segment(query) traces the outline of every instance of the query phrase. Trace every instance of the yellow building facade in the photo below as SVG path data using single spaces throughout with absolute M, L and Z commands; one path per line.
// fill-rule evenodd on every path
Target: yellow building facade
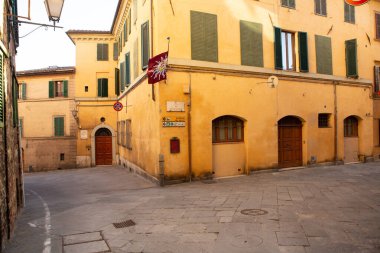
M 285 1 L 281 0 L 253 1 L 218 1 L 182 0 L 162 1 L 119 0 L 111 32 L 81 31 L 68 31 L 77 48 L 76 97 L 79 121 L 77 164 L 98 165 L 97 158 L 103 156 L 100 146 L 112 147 L 112 164 L 120 164 L 155 180 L 164 175 L 167 180 L 188 180 L 192 178 L 237 176 L 262 170 L 313 165 L 317 164 L 365 161 L 372 158 L 377 149 L 379 109 L 373 99 L 374 69 L 379 57 L 375 13 L 379 12 L 380 2 L 374 1 L 359 7 L 348 7 L 344 1 Z M 168 38 L 170 38 L 169 67 L 166 80 L 152 85 L 148 84 L 146 71 L 149 58 L 168 50 Z M 108 98 L 98 98 L 101 78 L 108 79 Z M 111 106 L 119 100 L 125 107 L 118 114 Z M 104 129 L 105 140 L 96 144 L 97 131 Z M 99 61 L 106 49 L 108 60 Z
M 45 69 L 22 71 L 17 72 L 17 76 L 19 84 L 19 98 L 18 102 L 19 110 L 19 114 L 20 134 L 22 146 L 22 157 L 24 171 L 29 172 L 62 169 L 75 168 L 76 164 L 76 144 L 77 124 L 72 112 L 75 108 L 74 94 L 75 94 L 75 67 L 50 67 Z

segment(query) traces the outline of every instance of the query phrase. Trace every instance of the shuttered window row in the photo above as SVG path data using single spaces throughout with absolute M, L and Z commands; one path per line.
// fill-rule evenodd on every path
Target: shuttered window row
M 98 97 L 108 97 L 108 79 L 106 78 L 102 78 L 98 79 Z
M 65 136 L 64 135 L 64 117 L 54 117 L 54 136 L 59 137 Z

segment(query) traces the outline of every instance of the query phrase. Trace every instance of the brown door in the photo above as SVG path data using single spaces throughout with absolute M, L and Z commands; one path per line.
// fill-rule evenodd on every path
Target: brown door
M 108 129 L 101 129 L 96 133 L 95 140 L 95 147 L 96 161 L 96 165 L 112 165 L 112 136 Z
M 279 121 L 278 128 L 278 151 L 279 167 L 281 168 L 294 167 L 303 166 L 302 159 L 302 122 L 298 119 L 294 117 L 286 117 Z

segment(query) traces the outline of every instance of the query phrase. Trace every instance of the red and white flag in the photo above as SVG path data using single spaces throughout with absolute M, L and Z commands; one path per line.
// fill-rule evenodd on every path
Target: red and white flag
M 149 84 L 153 84 L 158 82 L 162 80 L 166 80 L 167 76 L 166 74 L 167 70 L 168 60 L 168 52 L 164 52 L 150 59 L 148 65 L 148 69 L 147 73 L 148 77 L 148 82 Z

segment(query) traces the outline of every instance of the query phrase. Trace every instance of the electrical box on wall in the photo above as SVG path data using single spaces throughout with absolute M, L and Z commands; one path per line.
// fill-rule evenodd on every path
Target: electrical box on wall
M 170 153 L 174 154 L 176 153 L 180 153 L 180 140 L 176 137 L 174 137 L 170 139 Z

